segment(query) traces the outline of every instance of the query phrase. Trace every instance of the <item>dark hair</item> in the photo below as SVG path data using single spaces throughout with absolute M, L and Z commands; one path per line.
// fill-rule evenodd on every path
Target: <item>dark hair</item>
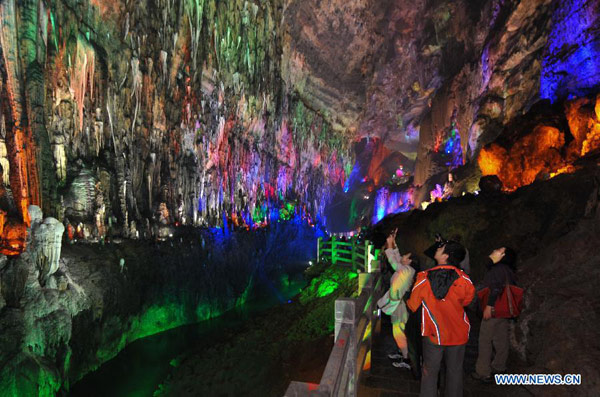
M 378 249 L 382 248 L 385 244 L 387 239 L 387 237 L 383 232 L 379 231 L 375 231 L 371 234 L 370 239 L 376 249 Z
M 464 247 L 460 244 L 454 241 L 447 241 L 444 247 L 444 253 L 448 255 L 448 264 L 455 266 L 458 266 L 464 259 L 466 255 L 466 251 Z
M 500 259 L 499 263 L 502 263 L 507 265 L 513 269 L 515 269 L 516 265 L 517 258 L 517 254 L 515 250 L 509 247 L 505 246 L 505 251 L 504 256 Z
M 416 270 L 414 271 L 418 272 L 421 270 L 420 261 L 419 257 L 417 255 L 411 254 L 411 261 L 412 259 L 411 266 Z

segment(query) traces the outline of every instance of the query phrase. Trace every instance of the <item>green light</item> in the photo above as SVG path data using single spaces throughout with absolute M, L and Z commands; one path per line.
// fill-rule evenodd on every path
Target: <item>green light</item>
M 50 19 L 52 27 L 52 33 L 53 39 L 55 46 L 56 50 L 58 50 L 58 45 L 57 40 L 56 29 L 55 25 L 54 16 L 52 12 L 50 14 Z
M 317 292 L 317 297 L 324 297 L 331 294 L 338 288 L 339 284 L 336 282 L 332 280 L 324 280 L 319 286 Z

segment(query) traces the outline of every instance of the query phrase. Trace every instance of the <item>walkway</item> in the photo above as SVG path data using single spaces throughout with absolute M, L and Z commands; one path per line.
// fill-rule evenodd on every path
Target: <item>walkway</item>
M 415 397 L 419 395 L 420 382 L 413 379 L 410 371 L 398 369 L 392 366 L 390 361 L 387 357 L 388 352 L 394 350 L 395 346 L 391 330 L 391 324 L 388 316 L 383 315 L 381 323 L 381 332 L 374 338 L 372 350 L 372 368 L 369 375 L 365 374 L 358 391 L 358 397 Z M 473 326 L 465 357 L 465 366 L 466 370 L 464 379 L 465 383 L 464 397 L 501 397 L 505 396 L 516 397 L 529 397 L 533 395 L 524 388 L 516 386 L 501 386 L 484 384 L 478 381 L 471 379 L 469 375 L 474 369 L 477 353 L 477 337 L 479 330 L 479 321 L 474 318 L 470 320 Z

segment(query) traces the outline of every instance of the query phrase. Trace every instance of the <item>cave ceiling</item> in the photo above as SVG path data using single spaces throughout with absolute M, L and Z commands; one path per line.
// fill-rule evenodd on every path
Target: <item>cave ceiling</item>
M 400 151 L 414 160 L 420 146 L 423 153 L 428 150 L 439 131 L 450 126 L 453 115 L 459 127 L 465 160 L 475 155 L 481 146 L 495 139 L 505 124 L 526 111 L 537 101 L 563 99 L 569 96 L 588 93 L 598 86 L 599 75 L 597 66 L 590 65 L 598 48 L 597 1 L 508 0 L 470 1 L 323 1 L 287 1 L 284 15 L 287 37 L 284 53 L 285 78 L 311 107 L 322 111 L 338 130 L 349 132 L 357 139 L 368 136 L 381 138 L 391 151 Z
M 482 173 L 501 173 L 513 189 L 542 173 L 554 173 L 582 153 L 592 153 L 600 147 L 595 97 L 600 87 L 600 71 L 597 60 L 600 53 L 600 0 L 361 0 L 349 1 L 335 0 L 147 0 L 136 2 L 121 0 L 6 0 L 0 4 L 2 128 L 0 154 L 4 185 L 11 190 L 5 218 L 15 218 L 28 225 L 27 205 L 41 204 L 44 213 L 88 223 L 100 231 L 109 219 L 124 225 L 125 234 L 140 235 L 140 224 L 148 232 L 153 222 L 251 226 L 299 213 L 311 222 L 327 218 L 326 207 L 344 192 L 363 201 L 364 207 L 383 214 L 417 206 L 452 170 L 469 168 L 456 174 L 474 180 Z M 504 159 L 519 158 L 519 153 L 546 153 L 545 149 L 562 152 L 550 161 L 538 161 L 526 178 L 498 166 Z M 540 150 L 529 150 L 526 142 L 535 142 L 535 135 L 553 140 Z M 382 212 L 374 201 L 388 202 L 394 193 L 398 198 Z M 409 182 L 419 193 L 397 190 Z M 476 189 L 473 183 L 455 194 Z M 517 140 L 519 150 L 508 153 Z M 495 142 L 503 146 L 484 149 Z

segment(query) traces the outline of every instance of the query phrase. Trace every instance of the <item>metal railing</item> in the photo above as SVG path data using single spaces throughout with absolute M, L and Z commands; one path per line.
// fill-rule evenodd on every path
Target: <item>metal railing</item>
M 359 382 L 363 374 L 371 369 L 371 351 L 373 335 L 380 329 L 380 318 L 376 309 L 376 303 L 382 294 L 381 275 L 376 261 L 370 261 L 366 267 L 371 271 L 359 273 L 359 298 L 345 298 L 337 299 L 335 303 L 335 342 L 319 384 L 292 381 L 286 390 L 285 397 L 316 396 L 357 396 Z M 335 244 L 332 253 L 336 250 Z
M 375 249 L 372 243 L 368 239 L 360 243 L 355 236 L 347 241 L 332 236 L 331 239 L 325 241 L 321 238 L 318 239 L 317 256 L 317 262 L 325 260 L 330 260 L 332 264 L 343 263 L 350 264 L 354 270 L 359 269 L 364 272 L 370 273 L 373 261 L 378 259 L 379 249 Z

